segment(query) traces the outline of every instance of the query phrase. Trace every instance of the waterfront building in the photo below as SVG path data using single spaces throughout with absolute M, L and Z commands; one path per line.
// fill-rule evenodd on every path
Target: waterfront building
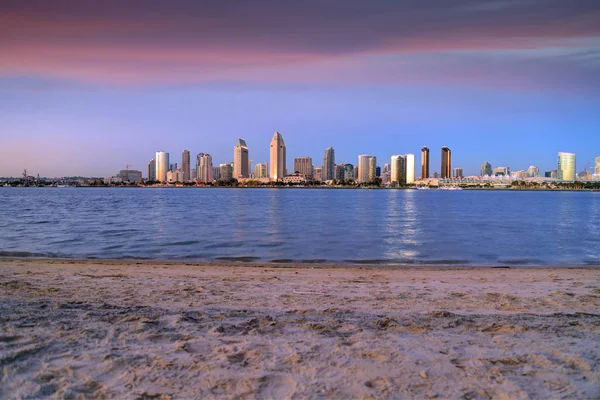
M 155 153 L 155 180 L 161 182 L 167 182 L 167 173 L 169 170 L 169 153 L 161 151 Z
M 330 180 L 334 179 L 335 169 L 335 152 L 333 148 L 329 146 L 324 152 L 323 165 L 322 172 L 324 181 Z
M 240 138 L 239 137 L 234 148 L 234 156 L 233 177 L 236 179 L 249 177 L 249 150 L 246 143 L 244 139 Z
M 233 167 L 232 163 L 228 163 L 224 164 L 220 164 L 219 168 L 220 170 L 220 179 L 223 181 L 229 181 L 234 178 L 233 177 Z
M 169 171 L 174 171 L 178 169 L 178 164 L 176 163 L 170 163 L 169 166 Z
M 481 171 L 480 176 L 493 176 L 493 172 L 491 164 L 488 162 L 484 162 L 481 167 Z
M 420 178 L 421 180 L 430 178 L 429 177 L 429 164 L 430 166 L 429 155 L 430 151 L 429 151 L 428 147 L 424 146 L 422 149 L 421 154 L 421 173 Z
M 497 167 L 493 169 L 493 176 L 510 176 L 510 168 L 508 167 Z
M 600 156 L 599 156 L 595 158 L 595 165 L 594 174 L 596 175 L 600 175 Z
M 213 170 L 212 157 L 208 154 L 204 154 L 200 159 L 198 170 L 198 181 L 205 183 L 211 183 L 213 180 Z
M 358 172 L 359 174 L 358 168 L 358 164 L 356 167 L 355 165 L 354 172 L 354 181 L 357 182 L 358 182 L 358 175 L 359 177 Z
M 261 179 L 268 178 L 268 164 L 266 163 L 260 163 L 255 165 L 254 172 L 254 178 L 257 179 Z
M 385 163 L 381 172 L 383 174 L 387 172 L 391 172 L 390 167 L 390 163 Z
M 220 167 L 214 167 L 213 165 L 212 172 L 212 177 L 213 181 L 219 180 L 221 179 L 220 174 Z
M 354 166 L 351 164 L 345 164 L 344 180 L 349 181 L 354 180 Z
M 313 179 L 316 181 L 322 181 L 323 176 L 322 173 L 322 168 L 314 168 Z
M 406 184 L 406 170 L 405 157 L 402 155 L 393 155 L 391 158 L 391 163 L 390 180 L 392 184 Z
M 273 137 L 270 144 L 270 167 L 269 178 L 275 181 L 282 180 L 286 172 L 286 147 L 282 135 L 278 132 L 274 132 Z
M 334 168 L 334 179 L 338 181 L 344 180 L 345 178 L 345 171 L 346 165 L 343 163 L 339 163 L 341 164 L 336 164 Z
M 524 170 L 519 170 L 521 171 L 516 171 L 511 173 L 511 177 L 517 179 L 523 180 L 527 178 L 528 176 L 528 172 Z
M 196 180 L 198 175 L 197 174 L 197 168 L 196 170 L 195 168 L 190 170 L 190 181 L 192 181 Z
M 446 179 L 451 178 L 451 151 L 448 147 L 444 146 L 442 147 L 441 156 L 441 177 L 442 179 Z
M 441 178 L 440 177 L 440 174 L 436 172 L 435 171 L 432 175 L 432 178 L 437 179 Z
M 459 179 L 463 178 L 463 169 L 458 167 L 457 167 L 453 169 L 453 178 L 457 178 Z
M 148 181 L 155 181 L 156 179 L 156 163 L 154 158 L 151 158 L 148 164 Z
M 183 181 L 183 173 L 181 170 L 177 169 L 176 170 L 172 170 L 167 172 L 166 182 L 170 183 L 182 183 Z
M 285 176 L 283 179 L 283 183 L 289 184 L 290 183 L 302 183 L 307 181 L 308 180 L 306 175 L 296 172 L 293 173 L 293 174 Z
M 381 180 L 383 184 L 388 184 L 392 181 L 390 181 L 391 173 L 386 171 L 387 172 L 382 172 L 381 176 Z
M 298 157 L 294 159 L 294 172 L 298 172 L 303 175 L 304 175 L 311 180 L 313 173 L 313 168 L 312 157 Z
M 138 183 L 142 181 L 142 172 L 138 170 L 121 170 L 117 176 L 121 181 L 125 182 Z
M 414 183 L 415 179 L 415 159 L 414 155 L 415 154 L 409 153 L 404 156 L 405 160 L 406 180 L 406 184 L 410 184 Z
M 560 152 L 558 154 L 558 166 L 557 170 L 558 174 L 558 179 L 568 181 L 575 181 L 576 177 L 576 155 L 572 153 Z
M 528 177 L 539 177 L 539 168 L 533 165 L 532 165 L 528 167 L 527 173 Z
M 190 153 L 187 149 L 182 152 L 182 160 L 181 165 L 182 163 L 182 169 L 184 178 L 184 182 L 188 182 L 191 178 L 190 172 Z
M 367 183 L 375 178 L 376 168 L 376 160 L 375 156 L 363 154 L 358 156 L 358 174 L 357 183 Z

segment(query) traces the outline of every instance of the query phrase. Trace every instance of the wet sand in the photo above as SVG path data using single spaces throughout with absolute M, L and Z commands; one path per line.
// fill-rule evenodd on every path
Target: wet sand
M 513 399 L 600 398 L 600 268 L 374 268 L 350 266 L 298 266 L 195 265 L 149 262 L 17 260 L 0 260 L 0 398 L 101 398 L 146 399 L 237 398 L 387 398 Z

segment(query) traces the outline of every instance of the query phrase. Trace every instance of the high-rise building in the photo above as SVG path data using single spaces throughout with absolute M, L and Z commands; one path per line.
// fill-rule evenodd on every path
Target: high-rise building
M 313 179 L 316 181 L 322 181 L 323 176 L 322 173 L 322 168 L 314 168 L 314 175 Z
M 348 181 L 353 180 L 354 180 L 354 166 L 351 164 L 345 164 L 344 180 Z
M 382 174 L 387 173 L 389 173 L 391 171 L 390 168 L 390 163 L 385 163 L 383 168 L 382 170 Z
M 406 184 L 406 161 L 404 155 L 393 155 L 391 158 L 391 163 L 390 180 L 392 184 Z
M 484 162 L 481 167 L 480 177 L 481 176 L 492 176 L 493 174 L 493 172 L 491 164 L 488 162 Z
M 182 183 L 183 181 L 183 174 L 182 170 L 178 169 L 173 170 L 169 171 L 167 173 L 166 181 L 169 183 Z
M 242 178 L 249 178 L 249 150 L 246 143 L 244 139 L 240 138 L 239 137 L 234 148 L 234 157 L 233 176 L 235 179 Z
M 221 179 L 220 172 L 220 167 L 216 166 L 218 167 L 213 166 L 212 171 L 212 177 L 213 181 L 219 180 Z
M 405 160 L 406 176 L 406 184 L 410 184 L 414 183 L 415 179 L 415 159 L 414 154 L 410 153 L 404 156 Z
M 528 172 L 524 170 L 519 170 L 521 171 L 514 171 L 511 173 L 511 177 L 517 179 L 521 179 L 523 180 L 527 178 L 528 176 Z
M 197 172 L 197 168 L 196 170 L 195 168 L 190 170 L 190 181 L 192 181 L 196 180 L 198 176 Z
M 375 168 L 376 160 L 374 156 L 370 155 L 363 154 L 358 156 L 358 172 L 357 183 L 367 183 L 371 181 L 371 175 L 374 180 L 375 176 Z M 373 165 L 373 170 L 372 176 L 370 172 L 371 168 L 371 165 Z
M 156 181 L 156 163 L 154 158 L 153 158 L 149 161 L 148 166 L 148 181 Z
M 230 181 L 233 177 L 233 168 L 232 163 L 229 163 L 225 164 L 220 164 L 219 168 L 220 170 L 220 180 L 223 181 Z
M 334 179 L 335 157 L 335 152 L 333 148 L 329 146 L 324 152 L 323 167 L 322 171 L 323 175 L 323 181 Z
M 274 132 L 274 134 L 270 144 L 270 170 L 269 177 L 273 180 L 277 181 L 283 179 L 286 169 L 286 147 L 282 135 L 278 132 Z
M 375 156 L 371 156 L 371 158 L 369 160 L 369 172 L 368 170 L 369 177 L 369 181 L 371 182 L 375 180 L 376 177 L 377 179 L 377 171 L 376 173 L 377 167 L 377 161 Z
M 200 182 L 209 183 L 213 181 L 213 170 L 212 157 L 208 154 L 204 154 L 200 159 L 198 170 L 198 179 Z
M 510 168 L 508 167 L 497 167 L 493 169 L 493 176 L 510 176 Z
M 160 151 L 155 153 L 155 180 L 161 182 L 167 182 L 167 173 L 169 170 L 169 153 Z
M 380 177 L 381 175 L 381 168 L 380 166 L 376 166 L 376 177 Z
M 596 175 L 600 175 L 600 156 L 599 156 L 595 158 L 595 170 L 594 174 Z
M 176 163 L 170 163 L 169 166 L 169 171 L 176 171 L 178 168 L 178 164 Z
M 422 149 L 421 154 L 421 172 L 420 179 L 428 179 L 429 177 L 429 164 L 430 166 L 429 155 L 430 151 L 429 151 L 428 147 L 424 146 Z
M 190 153 L 187 149 L 182 152 L 182 163 L 181 161 L 182 167 L 183 176 L 184 178 L 184 182 L 188 182 L 191 178 L 190 171 Z
M 571 181 L 575 181 L 576 177 L 576 156 L 574 153 L 558 152 L 558 169 L 557 167 L 558 174 L 558 179 L 561 180 Z
M 441 152 L 441 177 L 442 179 L 446 179 L 451 178 L 451 152 L 449 148 L 445 146 L 443 146 Z
M 128 170 L 122 170 L 117 174 L 117 178 L 121 179 L 123 182 L 138 183 L 142 181 L 142 172 L 137 170 L 132 170 L 126 169 Z
M 311 157 L 298 157 L 294 159 L 294 172 L 298 172 L 303 175 L 309 180 L 312 180 L 313 174 L 313 165 Z
M 334 179 L 338 181 L 344 180 L 345 178 L 345 173 L 346 165 L 343 163 L 339 163 L 341 164 L 336 164 L 334 168 Z
M 458 167 L 457 167 L 453 169 L 453 178 L 463 178 L 463 169 Z
M 527 176 L 530 177 L 539 177 L 539 168 L 533 165 L 530 165 L 527 171 Z
M 268 178 L 268 164 L 266 163 L 260 163 L 255 165 L 254 172 L 254 177 L 255 179 L 259 179 Z

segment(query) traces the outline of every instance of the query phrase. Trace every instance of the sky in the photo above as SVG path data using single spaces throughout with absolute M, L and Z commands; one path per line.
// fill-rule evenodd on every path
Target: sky
M 20 176 L 24 170 L 42 176 L 112 176 L 128 164 L 147 175 L 147 164 L 156 151 L 168 151 L 172 162 L 180 163 L 182 150 L 212 154 L 214 164 L 231 162 L 237 137 L 245 137 L 253 163 L 268 162 L 270 141 L 274 131 L 281 132 L 287 145 L 287 165 L 291 171 L 294 157 L 311 156 L 316 167 L 321 167 L 324 149 L 333 145 L 337 162 L 357 164 L 358 154 L 374 154 L 382 167 L 393 154 L 414 153 L 418 165 L 422 145 L 431 148 L 431 171 L 439 171 L 442 145 L 452 149 L 452 167 L 463 167 L 465 174 L 478 174 L 483 161 L 517 170 L 536 164 L 542 172 L 556 169 L 557 151 L 576 152 L 578 172 L 600 154 L 600 6 L 599 0 L 255 0 L 251 1 L 73 0 L 3 0 L 0 4 L 0 176 Z

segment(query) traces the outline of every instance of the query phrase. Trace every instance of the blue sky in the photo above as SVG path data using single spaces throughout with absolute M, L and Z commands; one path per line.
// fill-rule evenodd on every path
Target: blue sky
M 26 167 L 30 173 L 51 177 L 67 175 L 108 176 L 130 164 L 146 173 L 146 164 L 158 149 L 170 152 L 172 161 L 180 162 L 182 149 L 212 154 L 214 164 L 231 161 L 237 136 L 246 138 L 253 162 L 268 162 L 268 145 L 274 130 L 284 134 L 290 170 L 295 156 L 311 156 L 320 167 L 325 147 L 334 146 L 337 162 L 356 163 L 358 153 L 375 154 L 381 166 L 394 154 L 415 153 L 418 164 L 421 146 L 430 147 L 432 172 L 439 170 L 440 149 L 444 144 L 453 150 L 453 167 L 462 167 L 467 174 L 477 174 L 483 161 L 517 170 L 536 164 L 542 171 L 555 169 L 558 150 L 577 153 L 578 171 L 600 154 L 600 31 L 600 6 L 597 2 L 550 0 L 542 6 L 530 1 L 478 1 L 457 0 L 399 3 L 386 1 L 363 2 L 305 1 L 301 11 L 298 4 L 260 0 L 251 11 L 210 2 L 133 2 L 124 11 L 117 2 L 109 2 L 99 11 L 93 1 L 5 2 L 0 8 L 0 48 L 4 60 L 0 62 L 0 176 L 18 176 Z

